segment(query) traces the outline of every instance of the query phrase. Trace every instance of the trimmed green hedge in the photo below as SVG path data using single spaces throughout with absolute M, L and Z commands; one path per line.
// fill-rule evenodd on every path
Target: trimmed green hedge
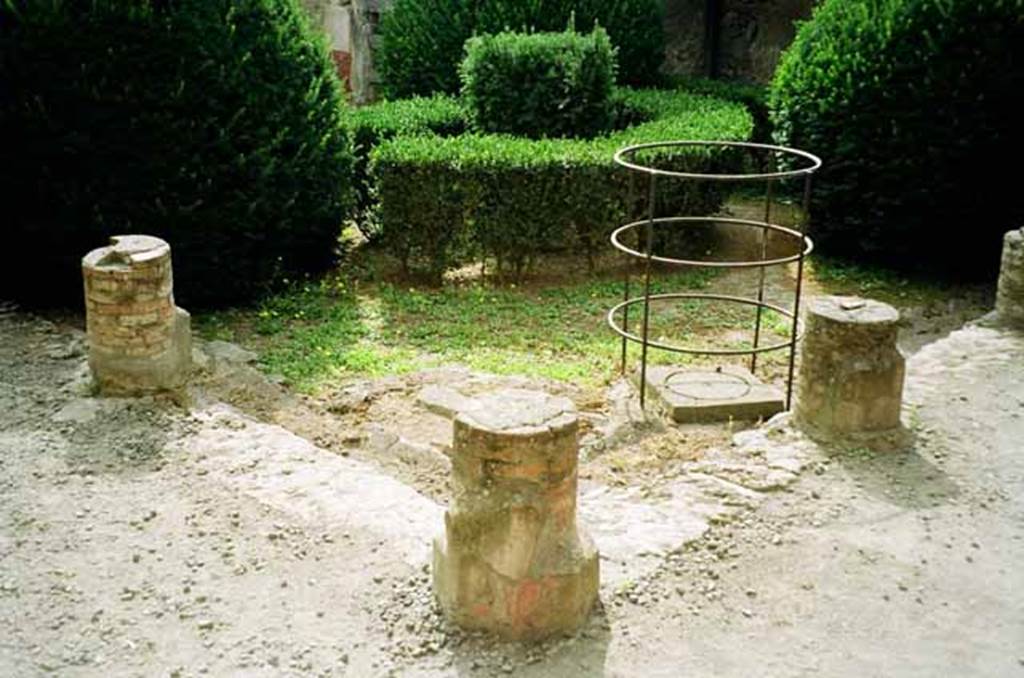
M 445 270 L 478 256 L 493 258 L 500 268 L 521 276 L 539 252 L 574 246 L 590 257 L 604 249 L 611 231 L 637 212 L 644 190 L 630 191 L 630 174 L 614 165 L 613 153 L 627 145 L 671 139 L 748 140 L 754 124 L 748 112 L 739 104 L 678 92 L 651 90 L 623 90 L 616 96 L 627 118 L 647 120 L 626 129 L 590 140 L 562 139 L 531 140 L 519 137 L 470 134 L 448 138 L 429 135 L 401 136 L 382 143 L 371 152 L 371 175 L 376 185 L 383 242 L 408 268 L 438 279 Z M 676 182 L 663 185 L 658 213 L 710 213 L 721 203 L 720 187 L 708 182 Z M 660 166 L 708 172 L 734 169 L 742 159 L 727 153 L 688 149 L 659 154 Z
M 175 2 L 4 0 L 0 5 L 0 192 L 5 213 L 3 232 L 9 255 L 0 269 L 0 294 L 36 304 L 82 304 L 80 257 L 118 233 L 145 233 L 165 238 L 173 247 L 176 296 L 187 306 L 229 303 L 251 298 L 282 277 L 325 269 L 334 262 L 341 228 L 351 209 L 351 142 L 342 125 L 346 110 L 334 67 L 294 0 L 179 0 Z
M 769 91 L 767 86 L 743 82 L 684 76 L 685 77 L 673 76 L 668 78 L 674 86 L 685 91 L 744 104 L 752 115 L 755 125 L 751 140 L 763 143 L 773 143 L 772 128 L 768 101 Z
M 826 0 L 800 29 L 794 43 L 783 56 L 774 81 L 771 99 L 778 141 L 821 155 L 825 165 L 815 180 L 813 234 L 822 252 L 935 273 L 992 276 L 997 269 L 1002 234 L 1024 221 L 1018 173 L 1011 169 L 1024 145 L 1019 97 L 1024 90 L 1024 0 Z
M 377 237 L 375 202 L 372 183 L 368 174 L 369 155 L 372 149 L 382 141 L 401 135 L 406 136 L 421 134 L 457 135 L 465 131 L 468 125 L 463 104 L 455 98 L 442 95 L 430 97 L 421 97 L 385 102 L 352 110 L 346 117 L 344 125 L 353 138 L 355 150 L 354 183 L 356 189 L 357 223 L 363 234 L 372 240 Z
M 657 83 L 664 54 L 664 0 L 397 0 L 381 15 L 379 48 L 376 52 L 376 66 L 381 79 L 380 90 L 386 97 L 394 99 L 437 93 L 455 94 L 460 88 L 459 69 L 465 42 L 473 36 L 507 31 L 562 31 L 574 17 L 577 29 L 589 31 L 596 23 L 606 28 L 613 44 L 619 49 L 620 83 L 627 85 L 652 85 Z
M 490 133 L 506 133 L 531 137 L 593 137 L 608 130 L 612 120 L 611 94 L 614 88 L 616 69 L 615 50 L 603 28 L 595 27 L 591 33 L 585 35 L 573 32 L 524 34 L 507 32 L 471 38 L 466 44 L 466 56 L 461 66 L 462 94 L 475 130 Z

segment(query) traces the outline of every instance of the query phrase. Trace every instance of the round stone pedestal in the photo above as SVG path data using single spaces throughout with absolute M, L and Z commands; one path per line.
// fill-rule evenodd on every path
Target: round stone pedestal
M 113 236 L 109 246 L 94 250 L 83 258 L 82 265 L 85 293 L 86 319 L 90 367 L 101 392 L 114 395 L 128 395 L 179 388 L 186 382 L 191 362 L 190 314 L 174 305 L 170 246 L 161 239 L 142 235 Z
M 801 356 L 794 416 L 797 423 L 813 436 L 824 438 L 845 438 L 897 432 L 901 429 L 900 417 L 905 369 L 905 361 L 897 346 L 899 313 L 892 306 L 856 297 L 830 297 L 814 298 L 807 307 L 805 333 L 801 346 Z
M 1000 322 L 1010 327 L 1024 331 L 1024 228 L 1006 233 L 1004 240 L 996 304 L 997 316 Z
M 489 631 L 506 639 L 535 639 L 574 632 L 585 621 L 597 596 L 599 576 L 598 555 L 589 537 L 576 525 L 578 417 L 571 401 L 538 392 L 511 389 L 495 392 L 476 399 L 455 418 L 453 454 L 454 495 L 445 519 L 445 531 L 434 543 L 433 579 L 435 592 L 447 617 L 461 628 Z

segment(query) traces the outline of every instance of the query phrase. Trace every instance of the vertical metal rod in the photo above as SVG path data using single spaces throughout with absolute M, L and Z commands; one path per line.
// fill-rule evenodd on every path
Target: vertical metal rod
M 796 229 L 805 234 L 809 223 L 810 215 L 811 183 L 812 185 L 813 175 L 809 174 L 805 176 L 804 190 L 801 207 L 803 213 L 800 226 Z
M 761 305 L 764 301 L 764 293 L 766 273 L 765 266 L 760 266 L 759 273 L 758 295 L 757 299 L 759 303 L 756 310 L 753 344 L 755 351 L 759 346 L 763 310 Z M 773 192 L 774 180 L 767 180 L 764 210 L 764 223 L 770 223 L 771 209 L 773 198 Z M 768 227 L 762 227 L 760 236 L 761 252 L 761 261 L 765 261 L 767 257 L 767 241 Z M 758 353 L 754 352 L 751 356 L 750 369 L 752 374 L 756 372 Z
M 623 331 L 624 335 L 621 339 L 620 373 L 625 376 L 627 369 L 627 353 L 628 341 L 625 335 L 629 330 L 629 306 L 625 305 L 623 309 Z M 636 199 L 636 173 L 629 170 L 629 186 L 627 196 L 627 214 L 630 222 L 633 218 L 633 212 Z M 628 302 L 630 295 L 630 269 L 633 264 L 633 258 L 627 255 L 625 259 L 624 272 L 624 288 L 623 301 Z
M 648 220 L 646 232 L 644 299 L 642 330 L 641 371 L 640 380 L 640 403 L 642 410 L 645 406 L 646 394 L 647 359 L 651 286 L 651 274 L 653 250 L 653 231 L 655 215 L 656 191 L 656 175 L 651 174 L 649 188 Z
M 802 290 L 802 283 L 804 263 L 804 243 L 801 238 L 797 268 L 796 286 L 792 321 L 787 382 L 786 409 L 791 411 L 792 407 L 793 384 L 794 380 L 797 338 L 799 333 L 800 313 Z M 809 174 L 805 176 L 803 201 L 802 205 L 803 217 L 800 230 L 803 234 L 809 221 L 810 198 L 812 178 Z
M 630 295 L 630 274 L 629 270 L 632 265 L 632 261 L 625 261 L 623 302 L 628 302 Z M 621 343 L 620 373 L 624 376 L 627 370 L 627 352 L 628 342 L 627 338 L 623 335 Z M 628 334 L 629 312 L 629 305 L 623 307 L 623 332 Z

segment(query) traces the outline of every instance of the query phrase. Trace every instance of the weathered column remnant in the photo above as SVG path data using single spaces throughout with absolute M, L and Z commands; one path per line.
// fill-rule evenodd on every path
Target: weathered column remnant
M 87 330 L 90 367 L 101 392 L 113 395 L 129 395 L 178 388 L 186 382 L 191 363 L 190 315 L 174 305 L 170 246 L 162 239 L 141 235 L 112 236 L 110 246 L 94 250 L 84 257 L 82 263 L 85 292 Z
M 1013 328 L 1024 330 L 1024 227 L 1007 233 L 1005 237 L 998 286 L 996 310 L 999 321 Z
M 852 297 L 825 296 L 813 299 L 807 309 L 805 334 L 801 347 L 801 358 L 794 415 L 797 423 L 814 435 L 827 438 L 842 438 L 899 431 L 901 427 L 900 414 L 906 361 L 897 347 L 899 313 L 895 308 L 880 302 Z
M 447 617 L 462 628 L 489 631 L 507 639 L 537 639 L 557 634 L 574 632 L 586 619 L 597 596 L 599 576 L 598 554 L 589 537 L 576 525 L 578 417 L 570 400 L 537 392 L 512 389 L 492 393 L 475 400 L 455 418 L 453 455 L 454 497 L 445 518 L 445 530 L 434 543 L 433 583 L 436 595 Z

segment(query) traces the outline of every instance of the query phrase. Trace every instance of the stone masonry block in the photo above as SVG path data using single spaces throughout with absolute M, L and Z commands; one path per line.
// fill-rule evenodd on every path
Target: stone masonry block
M 829 439 L 897 432 L 902 428 L 900 418 L 905 370 L 905 361 L 897 346 L 899 313 L 892 307 L 880 302 L 852 297 L 827 296 L 813 299 L 808 306 L 796 391 L 795 418 L 800 426 L 816 437 Z
M 596 600 L 599 576 L 598 556 L 592 542 L 576 522 L 578 419 L 571 401 L 537 392 L 509 389 L 482 396 L 469 402 L 455 420 L 453 453 L 454 497 L 446 515 L 444 533 L 435 541 L 433 575 L 435 592 L 447 617 L 462 628 L 487 631 L 508 639 L 536 639 L 573 632 L 584 622 Z
M 1008 232 L 1005 236 L 998 286 L 996 306 L 997 317 L 1004 324 L 1012 328 L 1024 331 L 1024 228 Z
M 186 382 L 191 366 L 191 334 L 189 314 L 174 305 L 170 246 L 160 239 L 141 235 L 113 236 L 110 245 L 90 252 L 82 260 L 90 368 L 102 393 L 117 395 L 130 395 L 180 388 Z

